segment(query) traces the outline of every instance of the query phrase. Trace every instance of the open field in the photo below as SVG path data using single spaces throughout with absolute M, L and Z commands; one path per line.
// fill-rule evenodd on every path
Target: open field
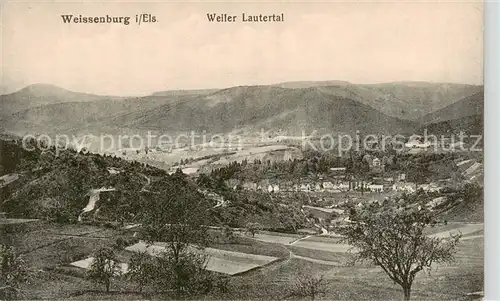
M 195 140 L 193 145 L 187 145 L 193 142 L 186 139 L 186 146 L 182 147 L 173 148 L 169 151 L 162 151 L 150 150 L 147 155 L 143 149 L 125 148 L 110 151 L 115 155 L 121 157 L 127 160 L 132 160 L 162 163 L 166 166 L 170 166 L 182 160 L 191 158 L 195 161 L 180 167 L 186 170 L 195 172 L 203 166 L 212 163 L 225 165 L 235 161 L 240 162 L 246 159 L 251 162 L 256 159 L 262 160 L 268 158 L 280 161 L 284 159 L 284 152 L 287 151 L 289 156 L 292 158 L 302 158 L 302 153 L 299 148 L 289 146 L 284 144 L 268 143 L 261 143 L 258 139 L 253 142 L 247 137 L 242 137 L 241 140 L 235 139 L 231 141 L 217 141 L 204 143 Z M 211 159 L 203 159 L 208 156 Z
M 327 294 L 319 300 L 402 300 L 402 289 L 390 280 L 380 268 L 368 265 L 345 266 L 341 265 L 331 266 L 310 262 L 293 257 L 287 264 L 275 269 L 262 269 L 255 273 L 238 279 L 240 287 L 244 287 L 237 296 L 239 298 L 265 296 L 266 299 L 280 299 L 284 297 L 283 291 L 288 291 L 294 280 L 301 273 L 316 275 L 324 275 L 326 280 Z M 473 300 L 465 294 L 483 290 L 483 256 L 482 238 L 474 242 L 464 241 L 458 246 L 457 260 L 450 264 L 440 266 L 429 274 L 422 272 L 418 275 L 413 287 L 412 300 Z M 299 249 L 293 246 L 291 251 L 300 253 Z M 306 252 L 310 250 L 302 250 Z
M 296 235 L 282 235 L 281 233 L 261 232 L 263 233 L 259 233 L 255 234 L 254 239 L 265 242 L 287 245 L 299 239 L 304 236 Z
M 309 241 L 306 239 L 304 239 L 293 244 L 293 246 L 314 250 L 320 250 L 330 252 L 347 252 L 352 248 L 350 245 L 339 243 L 328 243 L 313 241 Z
M 59 265 L 64 265 L 87 257 L 100 247 L 112 247 L 116 244 L 116 239 L 120 237 L 126 241 L 128 240 L 133 241 L 132 235 L 111 229 L 85 225 L 60 225 L 45 223 L 39 223 L 37 228 L 32 231 L 17 234 L 11 240 L 13 245 L 22 255 L 29 266 L 35 268 L 47 268 Z
M 283 245 L 275 243 L 264 242 L 249 238 L 250 237 L 236 236 L 232 242 L 226 243 L 221 242 L 212 244 L 211 247 L 215 249 L 219 249 L 223 250 L 232 251 L 250 254 L 266 255 L 267 256 L 282 258 L 289 256 L 289 252 L 287 250 Z
M 295 245 L 291 245 L 286 247 L 295 255 L 302 257 L 311 258 L 311 259 L 327 261 L 331 262 L 335 265 L 341 266 L 347 264 L 349 254 L 345 252 L 336 252 L 321 250 L 306 248 L 300 247 Z
M 190 250 L 196 253 L 209 255 L 206 269 L 212 271 L 230 275 L 235 275 L 272 263 L 280 258 L 275 257 L 237 252 L 210 248 L 206 248 L 203 250 L 199 250 L 193 247 Z M 151 255 L 156 256 L 167 249 L 166 244 L 156 243 L 152 245 L 148 245 L 144 242 L 140 242 L 136 244 L 126 248 L 126 250 L 134 252 L 146 252 Z
M 341 243 L 341 238 L 339 237 L 335 237 L 323 235 L 317 236 L 319 235 L 314 235 L 316 236 L 310 236 L 305 239 L 304 240 L 312 242 L 319 242 L 333 244 Z
M 86 268 L 90 262 L 89 258 L 95 250 L 101 247 L 113 247 L 117 237 L 122 237 L 122 231 L 91 226 L 73 225 L 60 226 L 56 225 L 45 224 L 40 230 L 26 233 L 23 245 L 28 249 L 37 246 L 30 251 L 26 252 L 23 256 L 33 273 L 33 279 L 24 288 L 26 299 L 51 299 L 82 300 L 96 299 L 105 300 L 135 300 L 144 298 L 136 290 L 135 285 L 122 278 L 115 279 L 112 284 L 112 293 L 104 294 L 101 287 L 94 284 L 84 278 Z M 205 251 L 212 257 L 209 263 L 209 270 L 230 274 L 237 274 L 243 271 L 251 270 L 274 262 L 289 255 L 288 251 L 279 245 L 266 243 L 240 237 L 236 243 L 216 244 L 232 251 L 210 248 Z M 124 250 L 117 252 L 118 260 L 122 263 L 128 262 L 131 252 Z M 71 265 L 72 262 L 77 262 L 75 266 Z M 157 300 L 163 297 L 153 297 Z M 50 238 L 49 244 L 45 242 Z M 130 239 L 130 233 L 126 238 Z M 249 252 L 246 254 L 240 251 Z
M 322 236 L 304 236 L 266 232 L 257 234 L 255 238 L 237 236 L 233 243 L 218 242 L 206 250 L 212 257 L 209 269 L 231 275 L 230 281 L 231 293 L 222 299 L 282 299 L 286 297 L 285 292 L 289 292 L 299 274 L 325 275 L 327 294 L 322 300 L 401 300 L 402 290 L 389 279 L 380 268 L 366 264 L 358 264 L 354 266 L 345 266 L 349 255 L 344 252 L 347 248 L 338 243 L 339 239 Z M 91 283 L 83 277 L 84 269 L 71 266 L 71 262 L 79 261 L 90 257 L 93 251 L 102 246 L 113 246 L 117 237 L 124 235 L 121 231 L 93 226 L 77 225 L 60 226 L 44 224 L 39 230 L 24 234 L 18 242 L 27 252 L 23 255 L 30 267 L 35 271 L 33 280 L 25 286 L 26 299 L 105 300 L 136 300 L 140 299 L 161 300 L 162 296 L 143 296 L 137 293 L 135 285 L 120 277 L 113 281 L 111 294 L 104 294 L 101 287 Z M 483 290 L 483 246 L 484 238 L 480 236 L 482 225 L 450 224 L 445 227 L 432 229 L 432 233 L 440 233 L 467 228 L 470 236 L 459 244 L 455 262 L 440 265 L 432 270 L 430 276 L 422 271 L 417 277 L 412 294 L 412 300 L 472 300 L 465 294 Z M 119 261 L 125 263 L 131 254 L 127 250 L 118 252 Z M 220 299 L 222 296 L 207 296 L 207 299 Z
M 72 262 L 71 265 L 79 268 L 88 269 L 92 263 L 94 259 L 94 257 L 89 257 L 78 261 Z M 128 271 L 128 264 L 126 263 L 120 262 L 119 264 L 121 269 L 121 273 L 125 275 Z
M 314 236 L 298 237 L 292 239 L 279 233 L 268 232 L 264 234 L 256 234 L 254 239 L 256 240 L 281 244 L 294 254 L 304 259 L 332 261 L 336 264 L 345 263 L 349 253 L 354 251 L 350 245 L 342 243 L 340 238 L 335 237 L 312 235 Z M 448 237 L 452 233 L 458 233 L 459 230 L 463 235 L 463 240 L 467 241 L 471 240 L 482 239 L 483 228 L 483 224 L 467 224 L 456 223 L 443 226 L 429 228 L 428 234 L 435 237 Z

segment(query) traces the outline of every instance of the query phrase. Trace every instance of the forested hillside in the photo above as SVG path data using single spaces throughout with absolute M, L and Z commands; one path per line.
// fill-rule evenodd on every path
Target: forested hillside
M 210 209 L 209 224 L 217 226 L 229 224 L 236 227 L 242 227 L 248 222 L 259 222 L 266 228 L 293 231 L 302 226 L 304 221 L 299 204 L 283 206 L 284 200 L 274 199 L 267 194 L 258 192 L 249 195 L 232 191 L 226 188 L 213 185 L 199 185 L 192 178 L 179 171 L 170 176 L 163 170 L 133 161 L 133 162 L 110 156 L 79 152 L 69 149 L 56 149 L 30 141 L 23 147 L 21 140 L 0 140 L 1 159 L 0 176 L 16 175 L 17 180 L 10 183 L 1 183 L 0 211 L 5 212 L 11 217 L 28 218 L 38 218 L 63 223 L 74 223 L 80 220 L 87 221 L 113 223 L 137 222 L 140 214 L 151 201 L 162 201 L 166 207 L 180 200 L 195 199 L 201 205 Z M 97 194 L 97 200 L 90 210 L 83 210 Z M 224 206 L 218 205 L 220 199 L 224 199 Z

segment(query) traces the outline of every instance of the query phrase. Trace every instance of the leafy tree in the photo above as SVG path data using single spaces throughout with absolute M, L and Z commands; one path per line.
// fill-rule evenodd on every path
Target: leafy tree
M 214 289 L 214 285 L 217 277 L 211 272 L 205 269 L 209 256 L 195 252 L 185 251 L 178 255 L 174 254 L 169 248 L 158 257 L 155 278 L 156 284 L 160 289 L 173 290 L 177 299 L 187 296 L 204 295 Z
M 200 174 L 200 175 L 197 179 L 197 181 L 196 181 L 199 186 L 210 188 L 212 187 L 212 181 L 210 177 L 209 177 L 205 174 Z
M 158 182 L 152 188 L 152 193 L 145 200 L 140 216 L 146 240 L 150 242 L 161 241 L 167 243 L 168 247 L 172 250 L 175 261 L 180 258 L 181 254 L 186 251 L 189 245 L 195 245 L 199 247 L 203 247 L 208 245 L 207 225 L 209 222 L 209 211 L 211 205 L 189 180 L 181 173 L 176 173 L 169 179 L 165 179 Z
M 128 270 L 127 277 L 138 284 L 139 292 L 142 293 L 144 286 L 151 283 L 154 278 L 156 274 L 156 263 L 153 257 L 146 252 L 134 252 L 130 259 Z
M 28 281 L 28 273 L 23 260 L 16 252 L 14 248 L 10 246 L 2 245 L 0 248 L 0 267 L 1 271 L 0 276 L 0 299 L 5 300 L 10 299 L 14 299 L 18 297 L 20 292 L 20 285 Z
M 207 258 L 194 251 L 196 249 L 202 249 L 209 244 L 208 225 L 210 221 L 210 210 L 212 206 L 182 172 L 177 172 L 170 177 L 159 181 L 151 187 L 152 193 L 145 198 L 140 218 L 143 226 L 145 238 L 149 242 L 165 242 L 167 247 L 165 252 L 158 258 L 155 281 L 158 286 L 165 289 L 173 290 L 177 297 L 199 293 L 201 294 L 212 289 L 213 277 L 205 268 Z
M 259 223 L 251 222 L 246 225 L 247 232 L 248 232 L 253 236 L 251 237 L 255 237 L 255 233 L 256 235 L 262 228 L 262 227 Z
M 436 225 L 437 222 L 434 215 L 429 210 L 412 207 L 395 209 L 386 207 L 368 207 L 367 209 L 354 212 L 353 222 L 344 227 L 340 227 L 336 230 L 344 236 L 344 241 L 353 246 L 357 251 L 353 262 L 367 260 L 382 268 L 389 278 L 402 287 L 404 295 L 404 300 L 410 300 L 411 288 L 416 275 L 424 269 L 430 272 L 432 264 L 452 261 L 455 250 L 461 235 L 454 235 L 449 238 L 428 237 L 424 232 L 427 227 Z M 410 199 L 405 203 L 412 203 Z
M 235 237 L 234 230 L 230 227 L 227 225 L 225 225 L 222 230 L 223 234 L 223 236 L 228 243 L 232 243 L 235 241 Z
M 110 287 L 111 279 L 121 275 L 121 268 L 119 263 L 114 252 L 112 248 L 101 248 L 95 252 L 93 260 L 87 272 L 86 276 L 91 280 L 97 283 L 104 284 L 106 288 L 106 292 L 110 292 Z
M 127 244 L 126 240 L 122 237 L 117 237 L 115 241 L 115 243 L 113 247 L 118 251 L 125 249 L 125 248 Z

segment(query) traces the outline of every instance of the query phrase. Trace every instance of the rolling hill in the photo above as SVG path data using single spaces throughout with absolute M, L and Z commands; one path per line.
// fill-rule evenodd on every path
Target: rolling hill
M 473 134 L 483 134 L 484 125 L 484 93 L 482 92 L 470 96 L 456 102 L 446 107 L 426 115 L 419 119 L 422 129 L 426 128 L 428 132 L 436 134 L 455 133 L 462 131 Z
M 222 90 L 205 96 L 200 96 L 192 100 L 163 105 L 153 109 L 115 118 L 113 123 L 124 127 L 145 129 L 162 130 L 166 132 L 180 132 L 188 130 L 199 132 L 206 131 L 212 133 L 226 133 L 234 131 L 259 133 L 260 129 L 269 130 L 275 130 L 280 129 L 290 135 L 302 134 L 302 130 L 309 131 L 316 130 L 321 133 L 351 133 L 356 130 L 373 133 L 404 132 L 411 130 L 414 126 L 413 122 L 403 120 L 388 116 L 358 101 L 326 92 L 320 88 L 314 87 L 298 89 L 289 89 L 270 86 L 240 86 Z
M 346 81 L 338 81 L 332 80 L 330 81 L 294 81 L 284 82 L 272 85 L 273 86 L 283 88 L 293 89 L 297 89 L 315 87 L 341 86 L 343 86 L 352 85 L 352 84 Z
M 287 82 L 274 85 L 279 87 L 297 89 L 316 87 L 326 93 L 353 99 L 369 106 L 387 115 L 403 119 L 416 120 L 425 115 L 432 112 L 445 107 L 459 100 L 483 91 L 483 86 L 458 84 L 421 82 L 396 82 L 377 84 L 354 84 L 343 81 L 324 81 L 310 82 L 305 81 L 301 82 Z
M 219 90 L 220 89 L 196 89 L 194 90 L 174 90 L 160 91 L 152 93 L 151 96 L 193 96 L 204 95 L 208 94 L 213 93 Z
M 426 115 L 419 119 L 419 122 L 423 124 L 436 123 L 445 121 L 458 119 L 471 116 L 478 115 L 483 115 L 484 107 L 484 92 L 479 92 L 481 93 L 476 93 L 468 97 L 462 99 L 450 105 Z
M 419 132 L 423 133 L 424 129 L 427 129 L 427 132 L 431 134 L 440 135 L 452 134 L 458 135 L 462 132 L 472 135 L 483 134 L 484 130 L 484 118 L 483 114 L 479 115 L 475 115 L 434 123 L 432 123 L 422 126 Z
M 124 119 L 129 114 L 133 112 L 137 113 L 142 111 L 151 109 L 169 103 L 174 103 L 190 96 L 148 96 L 146 97 L 141 97 L 110 99 L 105 99 L 97 98 L 96 100 L 82 101 L 68 101 L 31 107 L 27 109 L 16 112 L 0 120 L 0 127 L 4 127 L 6 131 L 22 135 L 26 132 L 65 133 L 86 132 L 94 133 L 101 130 L 105 132 L 111 128 L 113 133 L 121 131 L 111 122 L 114 118 L 122 115 Z
M 13 93 L 0 96 L 0 106 L 2 109 L 0 115 L 0 119 L 5 118 L 10 115 L 28 109 L 46 105 L 51 105 L 69 102 L 88 102 L 100 100 L 117 100 L 123 98 L 111 96 L 104 96 L 85 93 L 73 92 L 53 85 L 43 84 L 34 84 Z
M 330 133 L 343 133 L 357 130 L 369 133 L 406 133 L 429 121 L 445 121 L 440 116 L 463 116 L 457 112 L 480 109 L 469 108 L 470 101 L 482 95 L 482 86 L 417 82 L 402 82 L 367 85 L 358 85 L 343 81 L 322 81 L 312 82 L 302 81 L 259 86 L 241 86 L 224 89 L 186 90 L 160 91 L 144 97 L 120 98 L 73 92 L 50 85 L 33 85 L 1 98 L 2 110 L 0 117 L 0 125 L 6 132 L 21 133 L 37 131 L 62 132 L 84 130 L 91 131 L 111 129 L 115 132 L 122 128 L 152 130 L 167 132 L 205 131 L 215 133 L 237 132 L 242 133 L 273 129 L 284 131 L 292 135 L 314 130 Z M 458 99 L 463 99 L 467 104 L 453 103 Z

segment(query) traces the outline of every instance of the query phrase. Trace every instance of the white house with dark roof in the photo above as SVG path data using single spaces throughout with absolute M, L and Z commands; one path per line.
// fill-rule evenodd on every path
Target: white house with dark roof
M 412 193 L 416 191 L 417 187 L 418 186 L 414 183 L 408 182 L 400 182 L 393 184 L 393 191 L 403 192 Z
M 384 188 L 383 184 L 374 184 L 372 183 L 368 185 L 367 188 L 369 190 L 372 192 L 383 192 Z

